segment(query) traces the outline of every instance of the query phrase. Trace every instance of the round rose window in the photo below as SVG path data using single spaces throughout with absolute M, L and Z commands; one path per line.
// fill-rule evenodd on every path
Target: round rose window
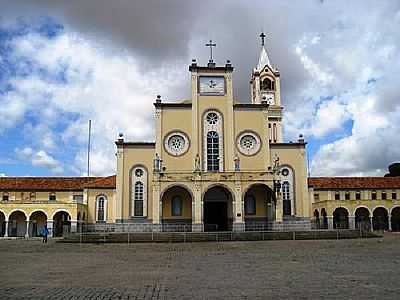
M 255 134 L 251 132 L 245 132 L 240 135 L 237 140 L 237 145 L 240 152 L 245 155 L 253 155 L 255 154 L 259 151 L 261 144 L 259 137 Z
M 189 142 L 188 139 L 185 134 L 184 134 L 180 132 L 175 132 L 168 135 L 165 140 L 164 146 L 167 152 L 172 155 L 177 156 L 184 154 L 187 150 L 189 146 Z

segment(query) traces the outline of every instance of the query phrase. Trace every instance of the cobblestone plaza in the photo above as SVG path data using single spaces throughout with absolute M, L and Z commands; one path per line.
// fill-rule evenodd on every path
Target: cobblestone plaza
M 398 299 L 400 291 L 398 280 L 400 274 L 398 250 L 400 246 L 400 235 L 386 234 L 384 238 L 369 239 L 301 241 L 232 242 L 194 243 L 122 244 L 73 244 L 57 243 L 52 239 L 46 246 L 38 240 L 0 240 L 0 252 L 2 271 L 0 275 L 0 299 L 269 299 L 273 298 L 300 299 Z

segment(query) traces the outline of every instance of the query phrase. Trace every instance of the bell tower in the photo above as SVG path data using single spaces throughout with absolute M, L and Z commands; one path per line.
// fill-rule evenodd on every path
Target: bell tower
M 250 82 L 251 90 L 251 101 L 256 104 L 260 103 L 265 99 L 269 105 L 281 106 L 280 95 L 280 74 L 277 68 L 272 66 L 265 46 L 265 41 L 266 35 L 263 33 L 260 34 L 261 42 L 261 50 L 257 66 L 253 69 Z
M 254 104 L 259 104 L 265 102 L 269 105 L 268 111 L 269 111 L 268 123 L 269 131 L 269 143 L 279 143 L 283 142 L 282 129 L 282 113 L 283 107 L 281 106 L 280 85 L 280 74 L 277 68 L 272 65 L 269 58 L 265 45 L 265 40 L 266 36 L 263 32 L 260 34 L 261 42 L 261 49 L 258 64 L 252 71 L 250 83 L 251 97 L 251 102 Z

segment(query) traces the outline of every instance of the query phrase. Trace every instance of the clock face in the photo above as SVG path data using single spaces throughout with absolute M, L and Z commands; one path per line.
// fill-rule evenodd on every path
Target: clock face
M 225 81 L 223 76 L 201 76 L 199 79 L 199 90 L 201 95 L 225 95 Z
M 266 100 L 269 105 L 274 105 L 275 103 L 274 98 L 274 94 L 268 93 L 266 94 L 264 94 L 263 97 L 265 97 Z

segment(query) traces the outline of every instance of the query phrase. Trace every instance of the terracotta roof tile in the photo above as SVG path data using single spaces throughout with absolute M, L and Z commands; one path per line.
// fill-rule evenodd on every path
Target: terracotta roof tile
M 0 177 L 0 190 L 66 190 L 70 191 L 75 190 L 82 190 L 87 183 L 106 178 L 108 177 L 48 177 Z
M 316 189 L 393 189 L 400 188 L 400 177 L 309 177 L 308 180 L 308 185 L 312 186 Z
M 84 185 L 87 188 L 109 188 L 111 189 L 116 188 L 116 175 L 114 175 L 112 176 L 104 177 L 96 179 Z

